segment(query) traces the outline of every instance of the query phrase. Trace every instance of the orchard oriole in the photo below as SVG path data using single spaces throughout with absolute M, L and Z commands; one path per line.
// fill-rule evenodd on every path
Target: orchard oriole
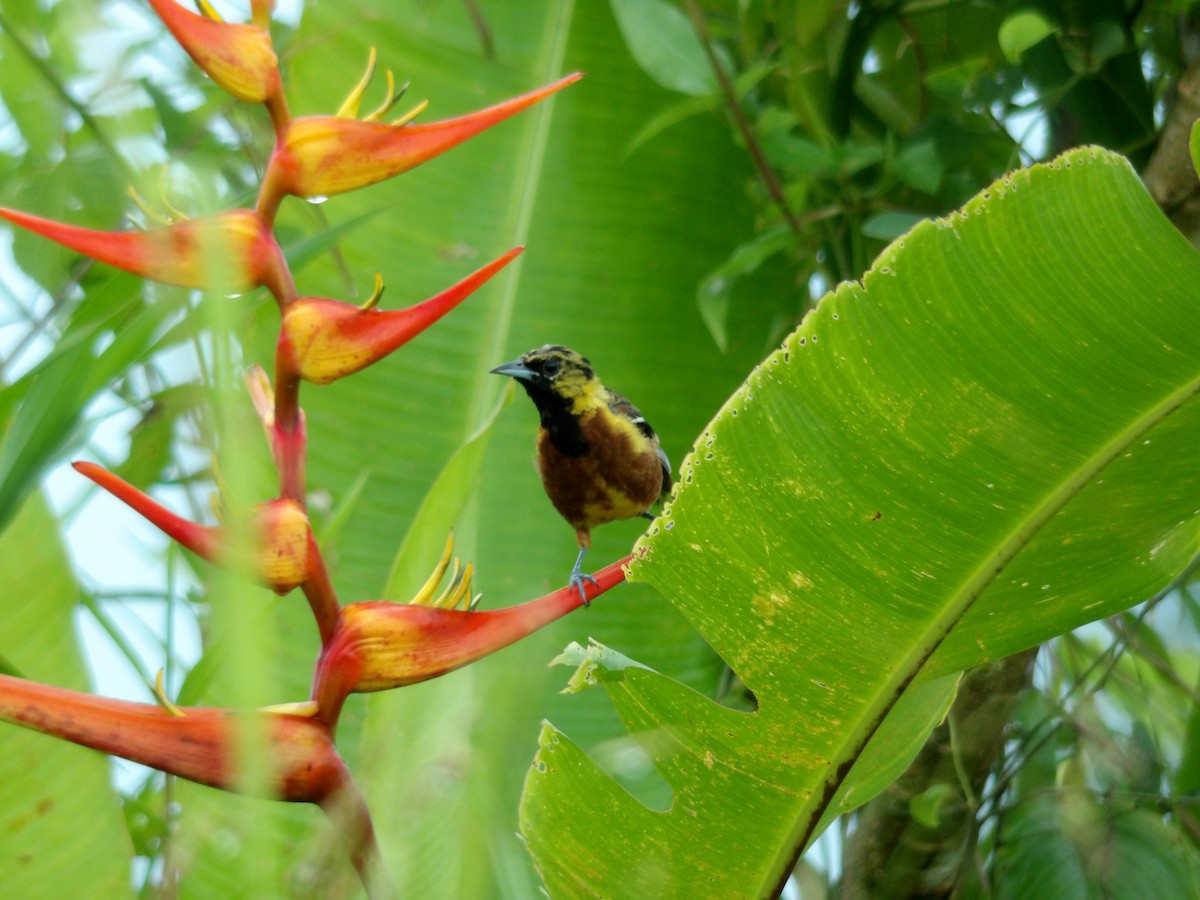
M 606 388 L 597 377 L 588 359 L 563 345 L 546 345 L 530 351 L 519 358 L 492 369 L 491 373 L 511 376 L 521 384 L 538 410 L 541 422 L 537 433 L 535 462 L 546 492 L 556 509 L 576 531 L 579 552 L 568 581 L 586 601 L 584 582 L 597 583 L 590 575 L 581 573 L 582 560 L 590 544 L 590 528 L 615 520 L 641 516 L 652 519 L 649 508 L 668 493 L 672 485 L 671 466 L 657 436 L 640 412 L 624 397 Z

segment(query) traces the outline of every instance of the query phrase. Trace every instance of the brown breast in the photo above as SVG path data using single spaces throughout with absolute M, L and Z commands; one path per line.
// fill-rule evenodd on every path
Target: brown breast
M 555 447 L 544 430 L 539 430 L 537 460 L 544 487 L 556 509 L 573 527 L 584 530 L 610 521 L 634 517 L 649 509 L 658 498 L 662 487 L 662 466 L 655 451 L 636 453 L 630 435 L 610 426 L 597 413 L 585 413 L 581 421 L 581 428 L 589 446 L 588 452 L 578 457 L 567 456 Z

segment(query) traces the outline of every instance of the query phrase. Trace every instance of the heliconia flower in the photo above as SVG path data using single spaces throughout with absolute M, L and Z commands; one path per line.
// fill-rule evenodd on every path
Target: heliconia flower
M 117 475 L 89 462 L 73 462 L 75 469 L 124 502 L 174 540 L 203 558 L 216 564 L 228 563 L 232 553 L 254 573 L 260 581 L 281 595 L 289 592 L 324 570 L 304 507 L 297 500 L 281 498 L 257 506 L 247 528 L 251 546 L 245 549 L 229 547 L 224 528 L 199 525 L 174 513 Z
M 268 218 L 272 217 L 283 196 L 322 197 L 355 190 L 405 172 L 455 146 L 582 78 L 577 72 L 550 85 L 471 114 L 431 124 L 388 123 L 335 116 L 298 117 L 290 120 L 280 134 L 260 190 L 258 209 Z
M 289 374 L 317 384 L 325 384 L 358 371 L 384 357 L 414 337 L 447 313 L 522 252 L 523 247 L 516 247 L 434 297 L 402 310 L 380 310 L 375 306 L 380 290 L 363 306 L 317 297 L 301 297 L 286 306 L 277 351 L 277 372 L 281 378 Z
M 313 693 L 322 719 L 335 724 L 345 697 L 352 692 L 370 692 L 390 689 L 432 679 L 500 650 L 585 604 L 578 590 L 569 586 L 532 601 L 504 609 L 479 611 L 371 600 L 342 606 L 332 638 L 323 648 L 317 667 Z M 587 587 L 588 601 L 623 581 L 629 556 L 595 573 L 597 587 Z
M 282 93 L 277 59 L 268 30 L 256 24 L 225 23 L 205 4 L 207 15 L 200 15 L 182 7 L 172 0 L 148 0 L 149 4 L 190 57 L 221 87 L 237 99 L 248 102 L 263 102 Z
M 0 674 L 0 721 L 15 724 L 161 770 L 195 782 L 232 791 L 245 787 L 239 776 L 239 733 L 250 715 L 262 724 L 266 754 L 270 761 L 269 783 L 264 786 L 272 796 L 282 800 L 322 803 L 349 781 L 350 775 L 335 748 L 329 728 L 316 716 L 290 713 L 283 708 L 239 714 L 227 709 L 186 707 L 172 711 L 155 704 L 136 703 L 105 698 Z
M 183 287 L 218 291 L 224 293 L 240 293 L 265 284 L 282 303 L 295 295 L 290 273 L 272 231 L 253 210 L 239 209 L 181 221 L 164 228 L 148 231 L 103 232 L 60 223 L 0 206 L 0 217 L 87 256 L 142 277 Z

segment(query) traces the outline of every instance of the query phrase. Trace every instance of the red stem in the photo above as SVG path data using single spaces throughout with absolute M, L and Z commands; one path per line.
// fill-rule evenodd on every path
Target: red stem
M 393 900 L 397 896 L 383 863 L 369 809 L 362 794 L 353 778 L 348 778 L 344 784 L 321 803 L 334 828 L 342 837 L 354 866 L 370 900 Z
M 340 607 L 336 593 L 324 564 L 319 545 L 310 530 L 308 541 L 308 567 L 305 580 L 301 587 L 310 605 L 318 627 L 321 640 L 322 648 L 328 645 L 332 638 L 337 622 Z
M 280 497 L 297 500 L 306 509 L 306 430 L 302 411 L 299 404 L 299 393 L 300 381 L 287 357 L 285 342 L 281 340 L 277 346 L 274 424 L 272 430 L 273 451 L 280 476 Z

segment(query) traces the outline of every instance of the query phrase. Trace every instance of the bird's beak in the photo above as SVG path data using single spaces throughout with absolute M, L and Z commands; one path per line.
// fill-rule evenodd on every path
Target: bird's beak
M 503 364 L 490 370 L 490 374 L 497 374 L 509 376 L 521 381 L 530 381 L 535 377 L 535 373 L 524 364 L 520 358 Z

